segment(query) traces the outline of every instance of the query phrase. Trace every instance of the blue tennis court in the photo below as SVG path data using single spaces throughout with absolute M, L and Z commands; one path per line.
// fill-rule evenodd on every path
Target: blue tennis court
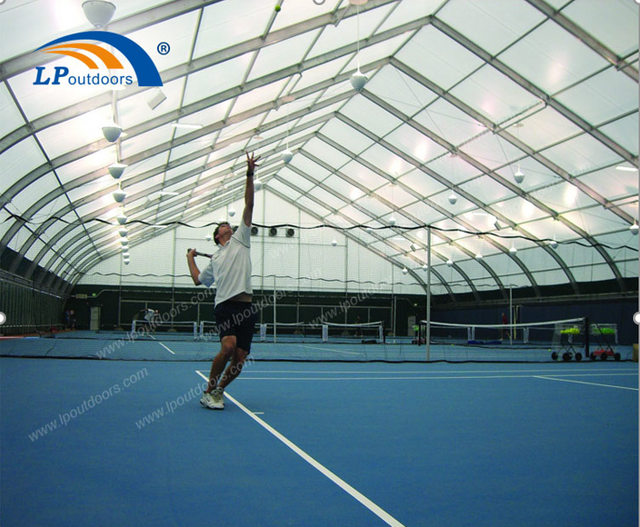
M 634 362 L 608 362 L 518 364 L 250 363 L 241 377 L 228 389 L 225 412 L 208 411 L 197 403 L 210 364 L 203 362 L 159 362 L 4 358 L 0 362 L 2 379 L 2 514 L 4 526 L 156 525 L 307 526 L 438 525 L 461 526 L 634 526 L 638 524 L 638 366 Z

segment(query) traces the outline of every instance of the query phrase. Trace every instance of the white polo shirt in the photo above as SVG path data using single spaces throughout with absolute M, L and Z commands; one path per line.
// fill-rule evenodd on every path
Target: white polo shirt
M 214 282 L 218 285 L 215 300 L 215 306 L 241 293 L 252 294 L 250 248 L 250 226 L 249 228 L 241 218 L 240 226 L 224 246 L 220 245 L 218 250 L 211 258 L 210 262 L 201 272 L 198 278 L 201 283 L 208 287 L 212 287 Z

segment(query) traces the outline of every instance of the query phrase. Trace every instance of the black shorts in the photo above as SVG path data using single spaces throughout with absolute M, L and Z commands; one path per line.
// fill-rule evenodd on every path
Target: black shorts
M 226 301 L 215 307 L 214 311 L 217 329 L 220 335 L 220 340 L 227 336 L 236 336 L 237 342 L 237 347 L 242 349 L 249 353 L 254 332 L 257 315 L 252 308 L 252 303 L 248 302 Z

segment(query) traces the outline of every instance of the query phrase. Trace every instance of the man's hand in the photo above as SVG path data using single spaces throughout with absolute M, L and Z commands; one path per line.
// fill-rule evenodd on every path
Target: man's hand
M 195 285 L 200 285 L 199 276 L 200 272 L 195 262 L 195 257 L 198 256 L 196 249 L 189 249 L 187 253 L 187 257 L 190 274 Z
M 245 191 L 245 207 L 243 213 L 243 220 L 246 226 L 251 227 L 252 213 L 254 205 L 254 187 L 253 178 L 257 162 L 260 158 L 260 156 L 256 157 L 253 152 L 250 157 L 248 152 L 246 153 L 247 161 L 247 177 Z
M 256 162 L 260 159 L 260 155 L 256 158 L 253 152 L 250 157 L 248 152 L 246 153 L 247 161 L 247 177 L 253 177 L 255 170 L 255 169 L 258 166 Z

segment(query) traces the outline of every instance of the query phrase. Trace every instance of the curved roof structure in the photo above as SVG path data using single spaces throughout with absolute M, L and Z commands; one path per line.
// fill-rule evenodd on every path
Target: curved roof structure
M 141 46 L 161 73 L 162 87 L 102 84 L 101 75 L 134 78 L 136 73 L 118 50 L 102 45 L 125 64 L 124 69 L 98 67 L 97 85 L 90 78 L 96 70 L 80 64 L 78 57 L 47 53 L 37 48 L 66 35 L 93 30 L 77 1 L 16 1 L 0 4 L 0 177 L 0 244 L 14 252 L 6 265 L 14 273 L 21 265 L 28 279 L 41 267 L 72 286 L 98 264 L 120 253 L 116 218 L 124 209 L 111 196 L 121 185 L 131 246 L 142 244 L 159 235 L 161 225 L 192 224 L 242 198 L 244 153 L 253 150 L 262 157 L 260 176 L 267 196 L 279 198 L 322 224 L 341 227 L 350 240 L 405 270 L 423 287 L 427 244 L 431 247 L 432 279 L 451 295 L 451 273 L 473 294 L 482 286 L 504 291 L 512 284 L 534 288 L 563 283 L 579 294 L 581 281 L 613 280 L 617 291 L 626 292 L 625 278 L 638 277 L 638 110 L 638 4 L 630 0 L 373 0 L 354 6 L 347 0 L 198 0 L 117 2 L 116 14 L 104 30 L 126 36 Z M 125 131 L 115 143 L 103 137 L 102 127 L 113 120 Z M 117 162 L 128 166 L 119 181 L 110 176 L 107 168 Z M 361 90 L 354 89 L 350 78 L 359 70 L 369 79 Z M 64 72 L 80 72 L 71 86 Z M 286 164 L 281 155 L 286 149 L 294 155 Z

